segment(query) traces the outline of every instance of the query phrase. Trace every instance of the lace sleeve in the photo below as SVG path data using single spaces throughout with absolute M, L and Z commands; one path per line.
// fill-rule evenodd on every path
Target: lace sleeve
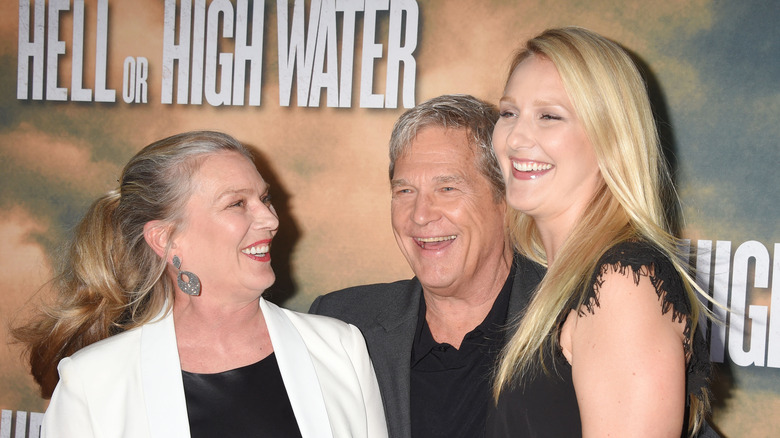
M 648 276 L 659 298 L 662 302 L 662 313 L 666 314 L 671 310 L 673 321 L 685 322 L 684 335 L 684 348 L 688 359 L 687 372 L 687 392 L 701 399 L 708 396 L 711 367 L 707 345 L 700 330 L 696 330 L 691 343 L 692 322 L 691 317 L 691 304 L 685 291 L 682 278 L 668 258 L 655 247 L 645 242 L 637 241 L 627 241 L 619 244 L 609 249 L 598 262 L 590 280 L 584 307 L 579 309 L 580 313 L 588 312 L 593 314 L 599 305 L 598 292 L 604 281 L 603 276 L 610 267 L 624 274 L 630 269 L 635 283 L 639 284 L 640 276 Z

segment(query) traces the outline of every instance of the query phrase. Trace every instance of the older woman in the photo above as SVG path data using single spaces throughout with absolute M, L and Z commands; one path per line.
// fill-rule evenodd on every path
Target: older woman
M 670 176 L 662 156 L 646 90 L 634 63 L 620 46 L 584 28 L 551 29 L 530 40 L 516 56 L 500 104 L 500 118 L 494 129 L 494 149 L 505 179 L 507 202 L 512 209 L 510 224 L 515 245 L 522 253 L 548 266 L 547 273 L 503 354 L 495 387 L 497 406 L 489 422 L 489 436 L 556 436 L 677 437 L 696 434 L 709 407 L 707 382 L 709 363 L 702 336 L 696 327 L 701 308 L 694 284 L 678 254 L 662 199 L 671 189 Z
M 57 381 L 55 363 L 60 376 L 44 419 L 43 436 L 86 437 L 289 436 L 318 437 L 386 437 L 386 426 L 378 387 L 362 336 L 356 328 L 330 318 L 301 314 L 281 309 L 263 299 L 262 294 L 275 280 L 268 253 L 280 222 L 270 201 L 269 187 L 257 171 L 247 150 L 230 136 L 213 132 L 192 132 L 169 137 L 145 147 L 125 166 L 118 188 L 96 200 L 79 226 L 59 278 L 59 299 L 37 319 L 14 333 L 30 346 L 30 367 L 46 396 Z

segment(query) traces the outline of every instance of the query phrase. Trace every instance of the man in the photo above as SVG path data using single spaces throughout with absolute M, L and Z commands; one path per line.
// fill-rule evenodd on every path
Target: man
M 544 272 L 541 267 L 513 253 L 504 226 L 505 205 L 503 180 L 491 147 L 492 130 L 498 115 L 493 107 L 469 96 L 449 95 L 429 100 L 406 112 L 395 124 L 390 143 L 390 165 L 392 225 L 397 243 L 415 274 L 415 278 L 393 283 L 354 287 L 319 297 L 312 305 L 310 312 L 336 317 L 359 327 L 363 333 L 377 374 L 391 437 L 478 437 L 484 435 L 486 409 L 491 399 L 491 371 L 506 335 L 507 326 L 525 307 Z

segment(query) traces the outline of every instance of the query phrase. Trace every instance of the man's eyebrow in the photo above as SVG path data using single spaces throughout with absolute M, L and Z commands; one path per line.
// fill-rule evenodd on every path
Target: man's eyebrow
M 409 185 L 408 181 L 404 179 L 394 179 L 392 180 L 391 181 L 391 188 L 396 188 L 400 186 L 404 186 Z
M 467 181 L 462 176 L 458 175 L 442 175 L 435 178 L 434 179 L 435 182 L 440 183 L 459 183 Z
M 439 184 L 462 183 L 466 182 L 465 178 L 459 175 L 441 175 L 433 178 L 434 183 Z M 398 187 L 411 185 L 408 180 L 401 178 L 391 180 L 391 188 L 396 188 Z

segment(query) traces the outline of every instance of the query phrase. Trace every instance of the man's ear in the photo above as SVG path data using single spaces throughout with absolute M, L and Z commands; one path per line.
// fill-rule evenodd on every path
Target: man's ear
M 157 220 L 147 222 L 144 226 L 144 238 L 146 242 L 159 257 L 164 257 L 166 248 L 169 242 L 170 234 L 169 225 Z

